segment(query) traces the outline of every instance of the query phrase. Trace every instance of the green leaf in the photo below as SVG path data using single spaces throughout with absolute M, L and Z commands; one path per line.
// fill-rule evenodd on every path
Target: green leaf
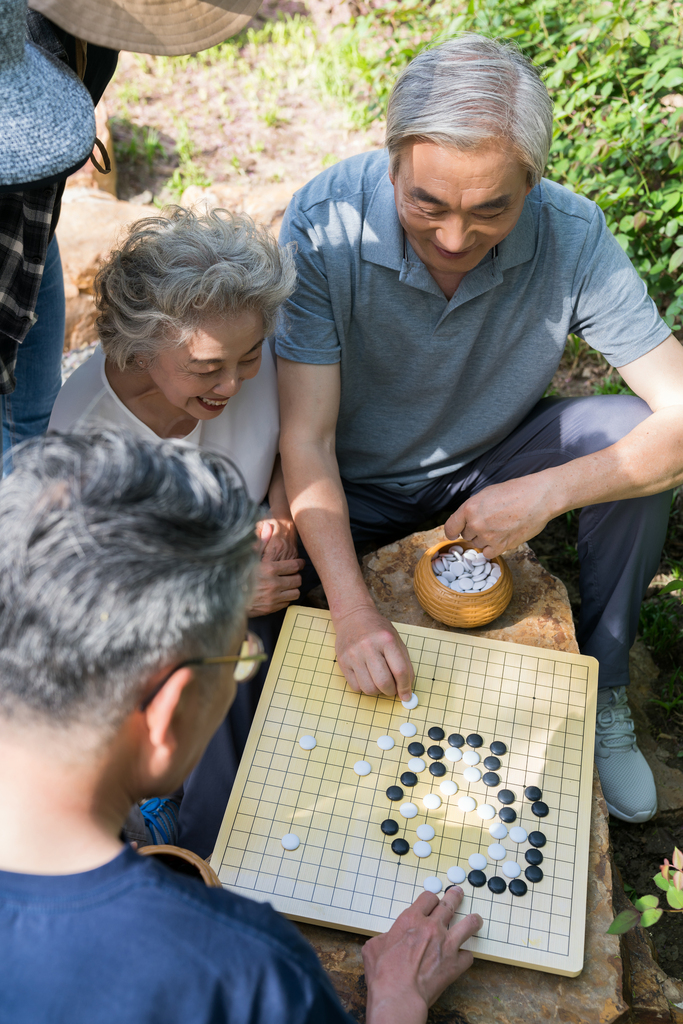
M 624 934 L 639 923 L 641 915 L 635 908 L 629 908 L 619 913 L 607 930 L 606 934 Z
M 683 909 L 683 891 L 677 889 L 671 886 L 667 891 L 667 901 L 673 909 Z
M 683 149 L 680 142 L 676 140 L 669 145 L 667 151 L 670 160 L 675 164 L 682 153 Z
M 640 231 L 644 227 L 647 222 L 647 215 L 642 211 L 638 211 L 633 218 L 633 226 L 636 231 Z
M 674 272 L 683 262 L 683 248 L 678 248 L 673 253 L 669 261 L 668 269 L 670 273 Z
M 665 234 L 669 239 L 678 233 L 679 227 L 678 220 L 675 218 L 669 220 L 666 226 L 665 230 Z
M 647 909 L 642 915 L 640 923 L 642 927 L 647 928 L 655 924 L 661 917 L 664 912 L 663 909 L 657 908 L 659 909 Z
M 641 29 L 637 29 L 632 33 L 632 37 L 640 46 L 645 47 L 650 47 L 650 41 L 649 37 L 646 32 Z
M 643 911 L 657 907 L 659 903 L 659 899 L 654 895 L 647 895 L 634 901 L 634 905 L 637 910 Z
M 683 70 L 672 68 L 661 78 L 659 85 L 662 88 L 671 89 L 682 84 L 683 82 Z
M 615 23 L 612 30 L 612 34 L 616 39 L 621 40 L 628 38 L 631 30 L 629 22 L 625 19 L 621 19 Z
M 670 884 L 659 872 L 657 875 L 652 878 L 656 886 L 662 890 L 667 891 L 669 890 Z

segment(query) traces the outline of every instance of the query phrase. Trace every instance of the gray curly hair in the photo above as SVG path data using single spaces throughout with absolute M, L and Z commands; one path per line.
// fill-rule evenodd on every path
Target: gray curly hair
M 396 81 L 388 104 L 386 138 L 392 170 L 396 171 L 402 148 L 410 141 L 427 141 L 458 150 L 470 150 L 496 139 L 508 139 L 526 170 L 529 184 L 535 186 L 542 178 L 552 140 L 553 120 L 552 102 L 536 68 L 514 43 L 500 41 L 473 34 L 464 35 L 423 51 L 412 60 Z
M 152 363 L 162 348 L 187 341 L 198 328 L 212 319 L 232 318 L 248 311 L 261 315 L 266 336 L 274 331 L 280 307 L 293 291 L 297 279 L 291 247 L 280 248 L 268 230 L 257 226 L 249 217 L 218 209 L 202 214 L 171 206 L 161 216 L 146 218 L 134 223 L 120 248 L 112 252 L 95 279 L 96 304 L 100 314 L 96 323 L 104 354 L 122 370 L 140 356 Z

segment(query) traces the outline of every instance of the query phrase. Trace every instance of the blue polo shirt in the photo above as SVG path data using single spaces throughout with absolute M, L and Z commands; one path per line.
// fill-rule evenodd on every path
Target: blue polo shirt
M 95 870 L 67 876 L 40 876 L 0 872 L 0 960 L 3 969 L 0 990 L 0 1024 L 292 1024 L 351 1024 L 315 954 L 295 928 L 270 907 L 221 890 L 209 889 L 127 848 L 111 862 Z
M 343 478 L 413 491 L 430 479 L 457 470 L 505 439 L 541 398 L 558 367 L 569 332 L 577 334 L 615 366 L 624 366 L 659 345 L 670 333 L 630 261 L 611 234 L 599 206 L 546 178 L 528 194 L 519 222 L 507 238 L 467 274 L 449 302 L 404 236 L 396 211 L 385 150 L 348 158 L 316 177 L 293 196 L 282 226 L 280 243 L 295 242 L 299 281 L 276 339 L 276 352 L 288 360 L 316 364 L 341 363 L 341 398 L 335 446 Z

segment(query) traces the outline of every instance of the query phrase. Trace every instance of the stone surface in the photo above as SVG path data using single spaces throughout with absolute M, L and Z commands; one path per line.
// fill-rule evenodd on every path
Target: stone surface
M 630 653 L 630 669 L 631 683 L 629 689 L 629 704 L 632 711 L 639 746 L 649 764 L 656 782 L 658 798 L 658 817 L 664 818 L 676 816 L 683 810 L 683 771 L 665 764 L 670 755 L 668 751 L 657 743 L 650 730 L 646 713 L 647 702 L 654 696 L 651 686 L 658 676 L 659 671 L 645 645 L 638 639 Z
M 590 847 L 585 966 L 578 978 L 568 978 L 476 959 L 471 969 L 445 992 L 430 1012 L 429 1021 L 438 1024 L 533 1024 L 540 1021 L 567 1024 L 612 1024 L 625 1019 L 628 1009 L 622 995 L 622 964 L 618 937 L 604 934 L 612 919 L 612 882 L 606 808 L 596 772 L 594 776 Z M 505 614 L 482 630 L 460 631 L 507 641 L 574 652 L 577 648 L 570 608 L 563 585 L 541 567 L 527 544 L 505 555 L 514 577 L 515 595 Z M 381 612 L 397 621 L 448 630 L 423 612 L 412 592 L 412 572 L 418 557 L 442 535 L 441 530 L 415 534 L 376 552 L 364 559 L 364 577 Z M 366 994 L 361 950 L 366 937 L 302 924 L 298 926 L 313 945 L 350 1015 L 359 1022 L 364 1022 Z
M 412 582 L 415 565 L 425 551 L 443 538 L 443 528 L 416 533 L 393 544 L 388 545 L 365 557 L 363 561 L 364 579 L 379 610 L 390 619 L 424 627 L 442 629 L 494 639 L 574 652 L 578 652 L 571 610 L 564 584 L 542 568 L 528 544 L 504 553 L 504 557 L 512 573 L 514 590 L 512 600 L 503 614 L 486 626 L 472 630 L 456 630 L 439 623 L 421 608 L 414 593 Z

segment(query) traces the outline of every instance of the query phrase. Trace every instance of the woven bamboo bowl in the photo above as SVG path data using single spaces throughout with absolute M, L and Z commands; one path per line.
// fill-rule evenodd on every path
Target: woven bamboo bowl
M 168 867 L 177 872 L 201 880 L 208 887 L 222 888 L 222 884 L 211 866 L 192 851 L 177 846 L 160 844 L 143 847 L 137 851 L 140 855 L 157 857 Z
M 439 581 L 432 568 L 432 559 L 440 552 L 458 543 L 469 549 L 473 546 L 459 537 L 458 541 L 445 540 L 428 549 L 419 561 L 414 574 L 414 591 L 422 608 L 436 620 L 450 626 L 465 628 L 476 628 L 492 621 L 502 613 L 511 600 L 513 591 L 512 576 L 505 560 L 500 556 L 489 560 L 493 563 L 497 563 L 501 569 L 501 576 L 493 587 L 478 593 L 458 593 L 447 588 Z M 481 551 L 477 547 L 472 550 Z

